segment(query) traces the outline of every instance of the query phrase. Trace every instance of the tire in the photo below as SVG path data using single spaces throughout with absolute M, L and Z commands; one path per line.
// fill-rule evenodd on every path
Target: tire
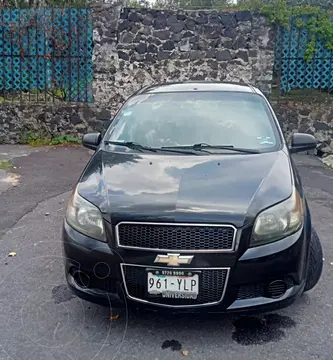
M 321 244 L 318 235 L 314 229 L 312 229 L 310 245 L 310 250 L 308 264 L 306 282 L 304 292 L 308 291 L 315 287 L 319 280 L 321 276 L 323 267 L 323 253 Z

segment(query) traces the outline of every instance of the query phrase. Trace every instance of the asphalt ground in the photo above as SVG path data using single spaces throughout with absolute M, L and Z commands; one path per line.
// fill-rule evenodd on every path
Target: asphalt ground
M 288 359 L 304 360 L 313 359 L 333 360 L 333 241 L 333 171 L 326 169 L 317 158 L 302 155 L 295 158 L 299 168 L 312 213 L 313 223 L 322 241 L 325 261 L 322 278 L 316 288 L 303 296 L 291 306 L 281 311 L 256 316 L 206 315 L 199 316 L 189 315 L 174 316 L 152 313 L 122 313 L 117 320 L 110 320 L 110 309 L 91 304 L 79 299 L 67 290 L 64 274 L 60 230 L 68 198 L 73 186 L 90 157 L 89 151 L 82 148 L 42 148 L 34 149 L 15 146 L 0 146 L 0 160 L 9 159 L 15 168 L 0 172 L 0 359 L 26 360 L 127 359 L 162 360 L 171 359 L 231 359 L 235 360 Z M 15 252 L 16 256 L 8 257 L 9 252 Z

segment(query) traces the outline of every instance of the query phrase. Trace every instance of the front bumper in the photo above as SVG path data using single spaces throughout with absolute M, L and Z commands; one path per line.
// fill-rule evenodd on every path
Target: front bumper
M 211 270 L 225 271 L 221 291 L 221 296 L 214 300 L 211 295 L 210 300 L 188 304 L 173 302 L 166 303 L 162 302 L 156 303 L 136 287 L 130 289 L 124 270 L 126 264 L 134 269 L 156 268 L 155 260 L 156 252 L 111 248 L 109 244 L 97 241 L 79 233 L 64 222 L 63 231 L 63 248 L 65 259 L 65 267 L 67 282 L 72 291 L 85 300 L 112 307 L 142 307 L 157 310 L 165 310 L 181 312 L 195 311 L 222 312 L 264 312 L 288 306 L 302 293 L 305 283 L 305 274 L 307 255 L 308 234 L 304 229 L 278 242 L 263 246 L 246 250 L 241 253 L 241 249 L 231 254 L 214 253 L 186 254 L 194 256 L 192 263 L 188 266 L 174 268 L 175 270 L 199 270 L 211 274 Z M 285 284 L 285 290 L 276 298 L 271 296 L 268 285 L 275 281 Z M 82 280 L 86 274 L 90 277 L 87 285 L 84 281 L 77 281 L 78 270 Z M 173 270 L 173 268 L 159 265 L 162 269 Z M 219 284 L 213 282 L 209 279 L 208 284 Z

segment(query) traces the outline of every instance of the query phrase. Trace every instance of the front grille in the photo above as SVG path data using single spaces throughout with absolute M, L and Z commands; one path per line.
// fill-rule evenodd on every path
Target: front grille
M 232 226 L 228 225 L 203 225 L 181 224 L 147 223 L 139 223 L 121 222 L 116 227 L 116 234 L 119 247 L 124 247 L 138 249 L 147 249 L 159 251 L 178 251 L 182 252 L 187 251 L 232 251 L 234 247 L 234 241 L 236 233 L 236 229 Z
M 222 300 L 227 282 L 228 269 L 186 269 L 178 268 L 174 270 L 184 270 L 201 271 L 199 287 L 199 294 L 197 299 L 176 299 L 153 297 L 147 296 L 147 273 L 145 267 L 130 265 L 122 265 L 125 285 L 127 290 L 127 295 L 137 300 L 144 300 L 151 303 L 169 306 L 190 306 L 203 305 L 220 302 Z

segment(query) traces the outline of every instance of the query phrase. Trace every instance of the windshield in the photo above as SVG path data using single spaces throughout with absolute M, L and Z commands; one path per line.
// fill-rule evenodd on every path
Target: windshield
M 144 94 L 133 97 L 127 102 L 116 116 L 104 139 L 108 141 L 127 142 L 134 142 L 141 145 L 155 148 L 168 147 L 190 146 L 194 144 L 203 143 L 211 145 L 227 145 L 240 148 L 253 149 L 263 151 L 273 151 L 279 144 L 279 137 L 270 111 L 265 99 L 254 93 L 218 92 L 179 92 L 177 93 L 164 93 Z

